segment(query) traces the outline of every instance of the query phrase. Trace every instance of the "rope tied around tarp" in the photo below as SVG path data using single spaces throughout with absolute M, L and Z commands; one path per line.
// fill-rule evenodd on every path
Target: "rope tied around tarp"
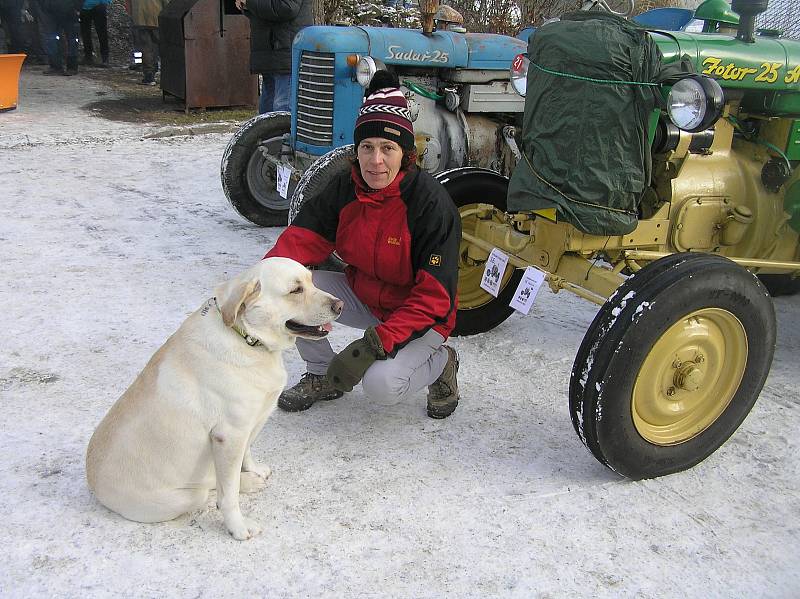
M 546 68 L 530 60 L 530 65 L 543 72 L 551 75 L 598 84 L 611 85 L 626 85 L 652 87 L 662 87 L 662 83 L 611 80 L 594 78 L 566 73 Z

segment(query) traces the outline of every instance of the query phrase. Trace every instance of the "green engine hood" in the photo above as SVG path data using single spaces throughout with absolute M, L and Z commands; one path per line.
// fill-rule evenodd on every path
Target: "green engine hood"
M 663 55 L 665 63 L 674 62 L 682 56 L 688 56 L 693 62 L 697 71 L 715 78 L 723 88 L 744 89 L 754 89 L 766 91 L 791 91 L 800 93 L 800 41 L 758 36 L 755 43 L 746 43 L 728 35 L 700 33 L 650 31 Z
M 751 112 L 772 116 L 787 116 L 800 117 L 800 41 L 758 35 L 754 43 L 747 43 L 729 35 L 722 34 L 652 31 L 651 35 L 658 45 L 666 64 L 678 61 L 682 57 L 689 57 L 697 72 L 713 77 L 726 90 L 741 90 L 745 92 L 742 101 L 742 106 Z

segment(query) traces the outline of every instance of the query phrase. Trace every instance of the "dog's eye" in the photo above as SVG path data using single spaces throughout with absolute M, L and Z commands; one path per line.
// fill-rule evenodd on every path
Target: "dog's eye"
M 299 286 L 295 288 L 289 293 L 294 294 L 298 294 L 303 292 L 303 287 L 301 286 Z

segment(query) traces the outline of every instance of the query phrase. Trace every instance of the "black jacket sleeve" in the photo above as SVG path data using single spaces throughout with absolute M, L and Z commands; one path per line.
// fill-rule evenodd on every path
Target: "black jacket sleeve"
M 246 7 L 251 13 L 257 17 L 266 21 L 277 22 L 288 21 L 294 19 L 298 14 L 302 5 L 302 0 L 247 0 Z

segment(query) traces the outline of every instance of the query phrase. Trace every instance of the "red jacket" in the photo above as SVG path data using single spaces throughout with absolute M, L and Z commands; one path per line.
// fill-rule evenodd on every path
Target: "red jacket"
M 321 193 L 305 202 L 295 220 L 281 235 L 265 257 L 279 256 L 292 258 L 306 265 L 320 264 L 335 250 L 348 265 L 345 273 L 355 294 L 382 323 L 375 328 L 386 352 L 391 356 L 413 339 L 420 337 L 432 328 L 446 339 L 455 325 L 458 264 L 461 224 L 458 212 L 444 188 L 428 174 L 415 168 L 400 172 L 392 184 L 381 190 L 368 189 L 355 166 L 350 174 L 343 174 Z

